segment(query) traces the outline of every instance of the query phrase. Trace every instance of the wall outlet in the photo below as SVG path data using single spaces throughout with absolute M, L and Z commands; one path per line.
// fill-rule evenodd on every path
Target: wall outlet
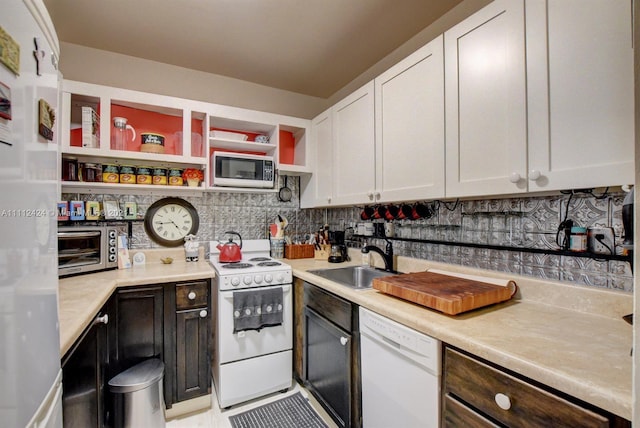
M 614 237 L 614 232 L 613 228 L 607 227 L 592 227 L 588 229 L 588 251 L 589 251 L 595 254 L 615 254 Z

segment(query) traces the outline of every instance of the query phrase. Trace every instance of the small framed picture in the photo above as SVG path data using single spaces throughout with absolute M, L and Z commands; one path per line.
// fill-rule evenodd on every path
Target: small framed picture
M 11 92 L 10 88 L 6 85 L 0 81 L 0 117 L 8 120 L 12 120 L 11 99 Z
M 124 219 L 136 219 L 137 217 L 137 206 L 136 202 L 125 202 L 124 207 Z
M 104 215 L 105 219 L 122 219 L 122 214 L 119 207 L 118 203 L 115 201 L 104 201 L 103 204 L 104 211 Z

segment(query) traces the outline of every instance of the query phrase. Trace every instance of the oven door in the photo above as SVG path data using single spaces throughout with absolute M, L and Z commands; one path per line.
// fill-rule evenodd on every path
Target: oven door
M 234 334 L 233 299 L 234 290 L 224 291 L 219 291 L 218 308 L 218 339 L 219 363 L 222 364 L 253 357 L 292 349 L 292 289 L 291 284 L 274 286 L 283 288 L 283 324 L 276 326 L 263 328 L 259 331 L 255 330 L 240 331 Z
M 96 270 L 104 269 L 105 265 L 104 242 L 104 230 L 97 227 L 78 230 L 61 229 L 58 233 L 58 265 L 59 275 L 63 275 Z

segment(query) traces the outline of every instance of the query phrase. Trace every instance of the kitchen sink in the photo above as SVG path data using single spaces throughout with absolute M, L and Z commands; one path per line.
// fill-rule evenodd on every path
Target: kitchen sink
M 341 284 L 354 289 L 368 289 L 372 287 L 372 282 L 374 278 L 386 276 L 396 275 L 397 273 L 382 270 L 365 266 L 347 266 L 349 267 L 335 268 L 330 268 L 310 270 L 308 272 Z

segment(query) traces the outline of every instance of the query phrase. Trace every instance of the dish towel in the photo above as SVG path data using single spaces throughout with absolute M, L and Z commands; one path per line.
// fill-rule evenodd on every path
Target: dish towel
M 260 290 L 238 291 L 233 293 L 234 323 L 234 333 L 246 330 L 259 330 L 264 327 L 281 325 L 283 321 L 283 287 Z

